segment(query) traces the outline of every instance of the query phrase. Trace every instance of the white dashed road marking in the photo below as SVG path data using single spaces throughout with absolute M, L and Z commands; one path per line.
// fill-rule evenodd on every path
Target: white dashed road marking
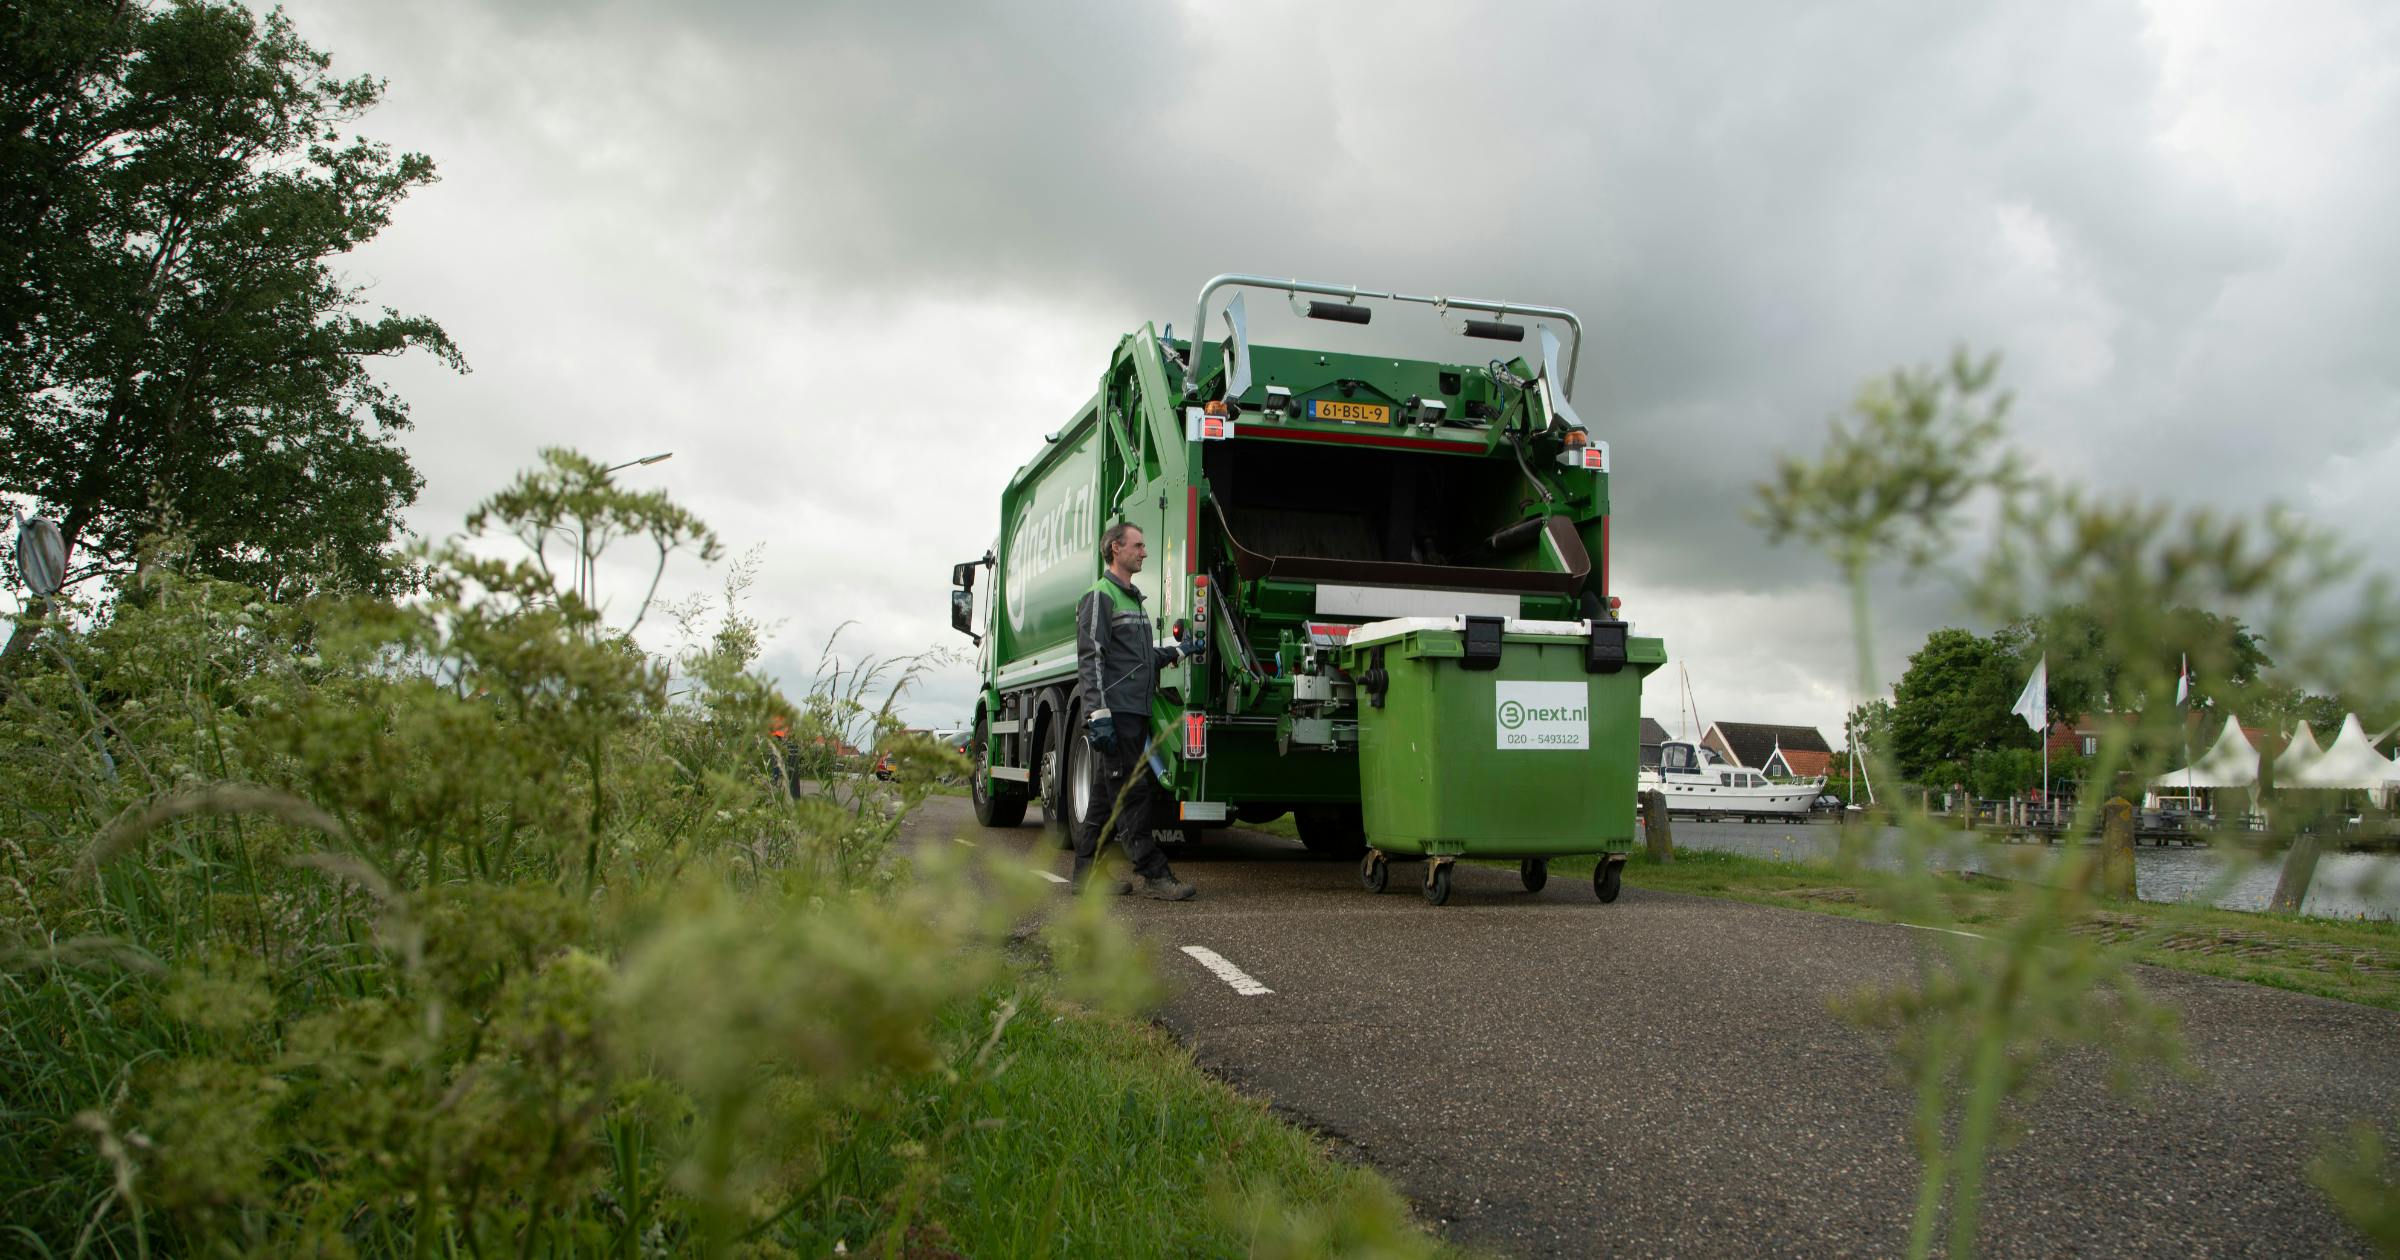
M 1069 884 L 1069 879 L 1047 871 L 1036 870 L 1034 873 L 1044 879 L 1057 884 Z
M 1916 930 L 1944 933 L 1974 939 L 1991 939 L 1982 934 L 1951 928 L 1902 922 L 1896 925 Z
M 1238 995 L 1255 996 L 1272 994 L 1273 990 L 1264 985 L 1215 952 L 1204 947 L 1186 945 L 1182 950 L 1230 986 Z

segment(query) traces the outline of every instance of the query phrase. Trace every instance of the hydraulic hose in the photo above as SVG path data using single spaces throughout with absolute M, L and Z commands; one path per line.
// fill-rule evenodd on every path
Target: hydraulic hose
M 1533 474 L 1526 460 L 1524 452 L 1524 440 L 1522 435 L 1512 432 L 1509 436 L 1511 446 L 1519 466 L 1525 477 L 1534 487 L 1545 505 L 1553 503 L 1554 497 L 1550 489 Z

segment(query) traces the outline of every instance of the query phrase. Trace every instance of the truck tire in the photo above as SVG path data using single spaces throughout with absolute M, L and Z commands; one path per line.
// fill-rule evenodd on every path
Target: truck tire
M 1057 755 L 1060 832 L 1059 841 L 1061 849 L 1073 850 L 1076 834 L 1083 828 L 1087 816 L 1097 809 L 1105 813 L 1105 803 L 1097 801 L 1097 769 L 1091 743 L 1081 736 L 1082 708 L 1078 705 L 1069 709 L 1060 724 L 1061 733 Z
M 1066 810 L 1061 795 L 1066 758 L 1065 735 L 1074 728 L 1063 700 L 1054 692 L 1045 692 L 1036 704 L 1037 720 L 1032 761 L 1037 781 L 1038 794 L 1043 810 L 1045 828 L 1059 849 L 1072 850 L 1074 829 L 1066 821 Z
M 1292 813 L 1303 844 L 1313 853 L 1330 858 L 1352 860 L 1361 857 L 1367 848 L 1362 812 L 1359 806 L 1312 805 L 1295 808 Z
M 989 779 L 988 720 L 979 714 L 974 733 L 974 768 L 969 779 L 974 815 L 979 825 L 989 828 L 1012 828 L 1022 823 L 1028 802 L 1023 796 L 1002 796 L 998 785 Z

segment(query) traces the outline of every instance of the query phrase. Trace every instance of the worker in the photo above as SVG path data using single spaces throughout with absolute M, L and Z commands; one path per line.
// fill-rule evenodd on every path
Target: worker
M 1090 741 L 1097 769 L 1088 816 L 1077 821 L 1073 881 L 1080 890 L 1099 852 L 1101 829 L 1114 812 L 1114 831 L 1145 896 L 1174 902 L 1193 898 L 1197 889 L 1176 877 L 1152 834 L 1150 814 L 1158 785 L 1147 768 L 1151 702 L 1157 671 L 1205 648 L 1198 637 L 1158 647 L 1142 594 L 1131 582 L 1147 558 L 1142 530 L 1126 521 L 1106 530 L 1101 545 L 1104 572 L 1077 604 L 1077 668 L 1082 690 L 1093 707 L 1085 716 L 1083 736 Z M 1119 895 L 1136 891 L 1133 881 L 1119 879 L 1112 887 Z

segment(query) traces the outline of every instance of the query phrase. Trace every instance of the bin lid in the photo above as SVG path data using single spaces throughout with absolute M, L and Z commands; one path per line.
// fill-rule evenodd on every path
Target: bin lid
M 1463 633 L 1467 624 L 1465 615 L 1423 616 L 1395 618 L 1363 624 L 1353 629 L 1346 641 L 1347 646 L 1353 648 L 1403 637 L 1413 633 L 1434 631 Z M 1586 621 L 1534 620 L 1511 618 L 1504 620 L 1503 635 L 1538 635 L 1585 638 L 1591 633 L 1591 623 Z

